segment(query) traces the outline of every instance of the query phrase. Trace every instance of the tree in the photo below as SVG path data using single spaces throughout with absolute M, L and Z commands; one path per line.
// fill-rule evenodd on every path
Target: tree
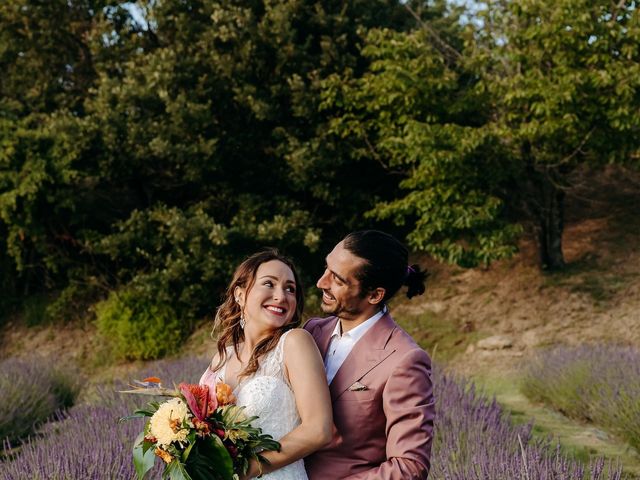
M 27 295 L 32 292 L 53 289 L 68 282 L 68 271 L 78 264 L 81 250 L 77 231 L 93 227 L 93 213 L 88 211 L 95 203 L 90 201 L 95 170 L 84 173 L 83 159 L 90 158 L 90 147 L 82 121 L 85 114 L 85 103 L 97 79 L 96 63 L 106 64 L 107 53 L 119 46 L 113 39 L 135 30 L 135 23 L 123 21 L 127 13 L 111 1 L 55 1 L 11 0 L 0 5 L 0 68 L 3 73 L 0 79 L 0 230 L 4 244 L 0 254 L 1 277 L 11 295 Z
M 372 164 L 382 164 L 387 173 L 386 189 L 394 195 L 382 200 L 367 215 L 372 218 L 389 219 L 407 228 L 409 242 L 415 248 L 429 253 L 440 259 L 466 266 L 471 266 L 507 256 L 513 252 L 512 240 L 519 230 L 505 221 L 501 188 L 510 175 L 510 165 L 495 151 L 496 140 L 485 127 L 487 121 L 486 98 L 473 89 L 479 80 L 465 69 L 461 53 L 448 42 L 444 42 L 432 28 L 420 28 L 406 33 L 387 30 L 371 30 L 362 52 L 371 62 L 367 72 L 359 77 L 350 73 L 333 77 L 325 83 L 324 107 L 334 113 L 326 140 L 342 144 L 348 156 L 357 160 L 366 159 Z M 461 47 L 460 27 L 458 39 Z
M 563 199 L 570 172 L 580 165 L 600 165 L 613 162 L 636 162 L 640 139 L 639 15 L 634 2 L 621 2 L 617 6 L 606 2 L 528 0 L 524 2 L 489 1 L 479 18 L 457 34 L 466 41 L 460 46 L 443 41 L 430 22 L 423 22 L 421 31 L 403 32 L 371 31 L 362 53 L 372 61 L 367 71 L 359 77 L 348 72 L 325 83 L 325 109 L 332 111 L 331 134 L 347 143 L 345 155 L 377 161 L 400 178 L 397 184 L 404 193 L 379 203 L 369 216 L 393 219 L 397 224 L 410 226 L 408 238 L 413 247 L 449 261 L 468 266 L 506 256 L 514 252 L 520 222 L 533 217 L 539 231 L 541 264 L 549 270 L 564 267 L 561 245 L 563 222 Z
M 367 191 L 344 180 L 334 185 L 311 182 L 294 150 L 312 137 L 323 113 L 318 111 L 322 80 L 337 71 L 366 68 L 358 47 L 362 31 L 378 25 L 400 28 L 410 19 L 401 5 L 391 0 L 336 2 L 301 0 L 275 2 L 172 0 L 137 2 L 138 15 L 132 15 L 123 2 L 61 2 L 49 8 L 38 2 L 18 0 L 7 5 L 6 25 L 19 25 L 7 29 L 5 62 L 13 76 L 4 84 L 15 104 L 3 125 L 0 159 L 0 231 L 7 231 L 7 259 L 0 259 L 3 278 L 12 278 L 18 270 L 25 295 L 34 290 L 62 292 L 61 298 L 69 298 L 72 285 L 98 284 L 98 288 L 136 288 L 136 293 L 171 304 L 181 316 L 193 318 L 210 310 L 212 294 L 222 287 L 240 256 L 267 244 L 280 246 L 300 260 L 317 259 L 320 245 L 334 241 L 322 229 L 344 232 L 372 202 Z M 47 82 L 48 101 L 38 94 L 28 103 L 20 103 L 34 78 Z M 23 6 L 38 20 L 42 32 L 22 38 Z M 34 67 L 48 65 L 29 78 L 20 56 L 30 48 Z M 48 64 L 46 55 L 57 49 L 61 53 Z M 28 42 L 42 37 L 42 50 Z M 58 88 L 66 82 L 75 88 Z
M 580 165 L 598 166 L 609 163 L 637 163 L 640 139 L 640 13 L 634 1 L 611 2 L 607 1 L 565 0 L 554 2 L 529 0 L 522 2 L 490 1 L 482 15 L 483 25 L 477 38 L 470 42 L 471 55 L 482 78 L 480 85 L 489 95 L 493 114 L 487 126 L 501 142 L 519 171 L 516 179 L 518 197 L 529 213 L 537 219 L 541 264 L 550 269 L 563 269 L 562 237 L 564 220 L 564 199 L 570 173 Z

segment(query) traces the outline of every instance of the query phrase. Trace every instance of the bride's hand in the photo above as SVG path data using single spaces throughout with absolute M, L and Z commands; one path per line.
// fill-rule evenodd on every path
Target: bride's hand
M 245 475 L 241 475 L 239 476 L 239 480 L 249 480 L 257 477 L 257 476 L 261 474 L 261 472 L 257 461 L 253 459 L 249 461 L 249 467 L 246 474 Z

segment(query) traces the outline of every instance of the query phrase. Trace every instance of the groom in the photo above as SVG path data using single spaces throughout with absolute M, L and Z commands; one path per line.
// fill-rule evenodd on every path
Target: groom
M 404 285 L 408 285 L 408 298 L 424 292 L 424 274 L 415 266 L 407 266 L 408 253 L 405 247 L 393 237 L 380 231 L 368 230 L 349 234 L 327 255 L 325 272 L 316 284 L 322 291 L 322 310 L 332 316 L 312 319 L 303 327 L 312 334 L 323 356 L 331 395 L 336 430 L 330 445 L 304 459 L 310 480 L 343 479 L 382 479 L 395 480 L 426 479 L 429 472 L 434 413 L 430 359 L 411 337 L 394 322 L 385 303 Z

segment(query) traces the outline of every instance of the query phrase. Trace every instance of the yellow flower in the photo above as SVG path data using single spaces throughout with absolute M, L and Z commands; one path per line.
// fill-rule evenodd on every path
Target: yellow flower
M 236 443 L 238 439 L 248 440 L 249 436 L 247 432 L 242 430 L 231 429 L 226 432 L 228 434 L 226 435 L 232 442 Z
M 166 446 L 175 441 L 180 442 L 185 441 L 188 434 L 188 429 L 181 428 L 182 423 L 186 420 L 188 421 L 188 409 L 186 404 L 179 398 L 174 398 L 162 404 L 150 419 L 149 428 L 149 433 L 156 438 L 159 445 Z

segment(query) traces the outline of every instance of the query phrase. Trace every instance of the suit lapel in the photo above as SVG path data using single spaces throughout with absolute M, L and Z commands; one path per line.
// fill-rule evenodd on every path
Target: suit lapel
M 339 369 L 330 385 L 330 390 L 332 401 L 334 401 L 352 385 L 394 352 L 395 350 L 386 347 L 388 340 L 396 326 L 389 313 L 387 313 L 374 324 L 362 337 L 355 345 Z M 324 351 L 325 353 L 329 342 L 327 340 Z
M 324 360 L 330 342 L 331 336 L 333 332 L 338 321 L 338 317 L 334 317 L 333 319 L 327 322 L 320 328 L 320 332 L 317 338 L 317 344 L 323 359 Z

